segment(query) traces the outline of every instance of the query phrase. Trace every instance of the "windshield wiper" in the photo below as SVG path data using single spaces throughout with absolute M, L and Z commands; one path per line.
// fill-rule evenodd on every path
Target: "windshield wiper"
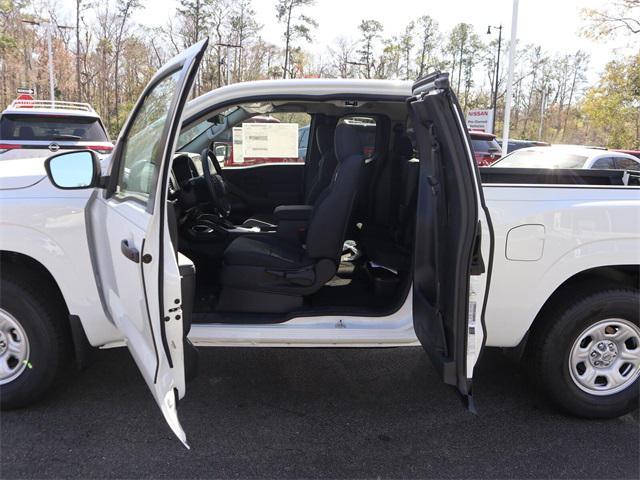
M 63 134 L 59 135 L 56 135 L 52 138 L 55 140 L 79 140 L 83 137 L 77 135 L 67 134 Z

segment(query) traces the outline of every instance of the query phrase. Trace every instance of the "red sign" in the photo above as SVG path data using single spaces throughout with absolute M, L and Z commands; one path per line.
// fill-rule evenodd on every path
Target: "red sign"
M 25 108 L 32 108 L 33 106 L 33 101 L 34 99 L 32 95 L 28 94 L 20 94 L 16 99 L 20 106 L 20 107 Z

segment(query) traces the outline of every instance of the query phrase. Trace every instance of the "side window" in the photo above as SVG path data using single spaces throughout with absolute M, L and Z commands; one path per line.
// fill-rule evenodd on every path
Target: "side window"
M 362 116 L 349 116 L 347 117 L 342 117 L 338 122 L 338 124 L 346 123 L 355 127 L 360 135 L 363 148 L 363 154 L 366 159 L 373 157 L 375 152 L 376 138 L 376 126 L 377 126 L 375 118 Z
M 635 161 L 631 159 L 623 157 L 615 157 L 614 160 L 616 169 L 629 170 L 640 171 L 640 162 Z
M 310 120 L 310 115 L 305 113 L 274 112 L 267 115 L 257 115 L 246 120 L 227 131 L 216 140 L 215 149 L 218 160 L 226 167 L 244 167 L 263 164 L 292 163 L 304 163 L 306 158 Z
M 595 161 L 592 167 L 594 169 L 615 169 L 613 161 L 614 160 L 610 157 L 602 157 L 604 158 L 600 158 Z
M 123 147 L 116 194 L 134 198 L 147 204 L 150 194 L 155 188 L 158 176 L 157 172 L 163 147 L 161 143 L 162 133 L 166 123 L 169 109 L 174 96 L 181 71 L 179 70 L 159 81 L 146 96 L 132 121 L 131 125 L 123 141 Z

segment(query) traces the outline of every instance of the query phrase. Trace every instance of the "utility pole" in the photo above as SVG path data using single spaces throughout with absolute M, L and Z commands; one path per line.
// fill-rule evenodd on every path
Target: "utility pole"
M 34 25 L 41 25 L 46 26 L 47 38 L 48 62 L 49 83 L 50 93 L 50 98 L 53 106 L 55 106 L 55 93 L 54 70 L 53 60 L 52 37 L 52 29 L 54 25 L 52 22 L 40 19 L 30 20 L 32 19 L 22 19 L 21 22 Z M 56 25 L 57 28 L 64 29 L 72 29 L 75 27 L 60 25 Z
M 501 24 L 497 27 L 492 27 L 498 29 L 499 33 L 498 40 L 498 46 L 496 62 L 496 66 L 494 78 L 492 106 L 493 110 L 492 123 L 492 128 L 491 133 L 495 133 L 495 126 L 497 114 L 497 104 L 498 84 L 499 78 L 500 56 L 501 50 L 502 28 L 503 28 Z M 488 26 L 487 34 L 491 34 L 491 30 L 492 26 Z
M 345 61 L 345 64 L 357 66 L 363 66 L 368 68 L 369 67 L 369 63 L 360 62 L 350 61 Z
M 515 54 L 517 38 L 518 6 L 520 0 L 513 0 L 513 4 L 511 28 L 511 34 L 509 54 L 509 59 L 505 105 L 502 149 L 502 154 L 505 155 L 508 153 L 508 144 L 510 121 L 510 114 L 512 98 L 513 77 L 514 73 Z
M 240 49 L 244 48 L 241 45 L 225 43 L 217 43 L 214 45 L 221 47 L 226 47 L 226 85 L 231 85 L 231 67 L 230 63 L 231 53 L 230 55 L 231 48 Z

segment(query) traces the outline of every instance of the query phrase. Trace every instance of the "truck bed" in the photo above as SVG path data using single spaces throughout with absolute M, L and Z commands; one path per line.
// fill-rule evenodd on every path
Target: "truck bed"
M 640 186 L 640 172 L 618 170 L 562 169 L 512 168 L 482 167 L 480 171 L 483 184 L 527 184 L 532 185 L 536 184 L 575 185 L 614 186 Z

